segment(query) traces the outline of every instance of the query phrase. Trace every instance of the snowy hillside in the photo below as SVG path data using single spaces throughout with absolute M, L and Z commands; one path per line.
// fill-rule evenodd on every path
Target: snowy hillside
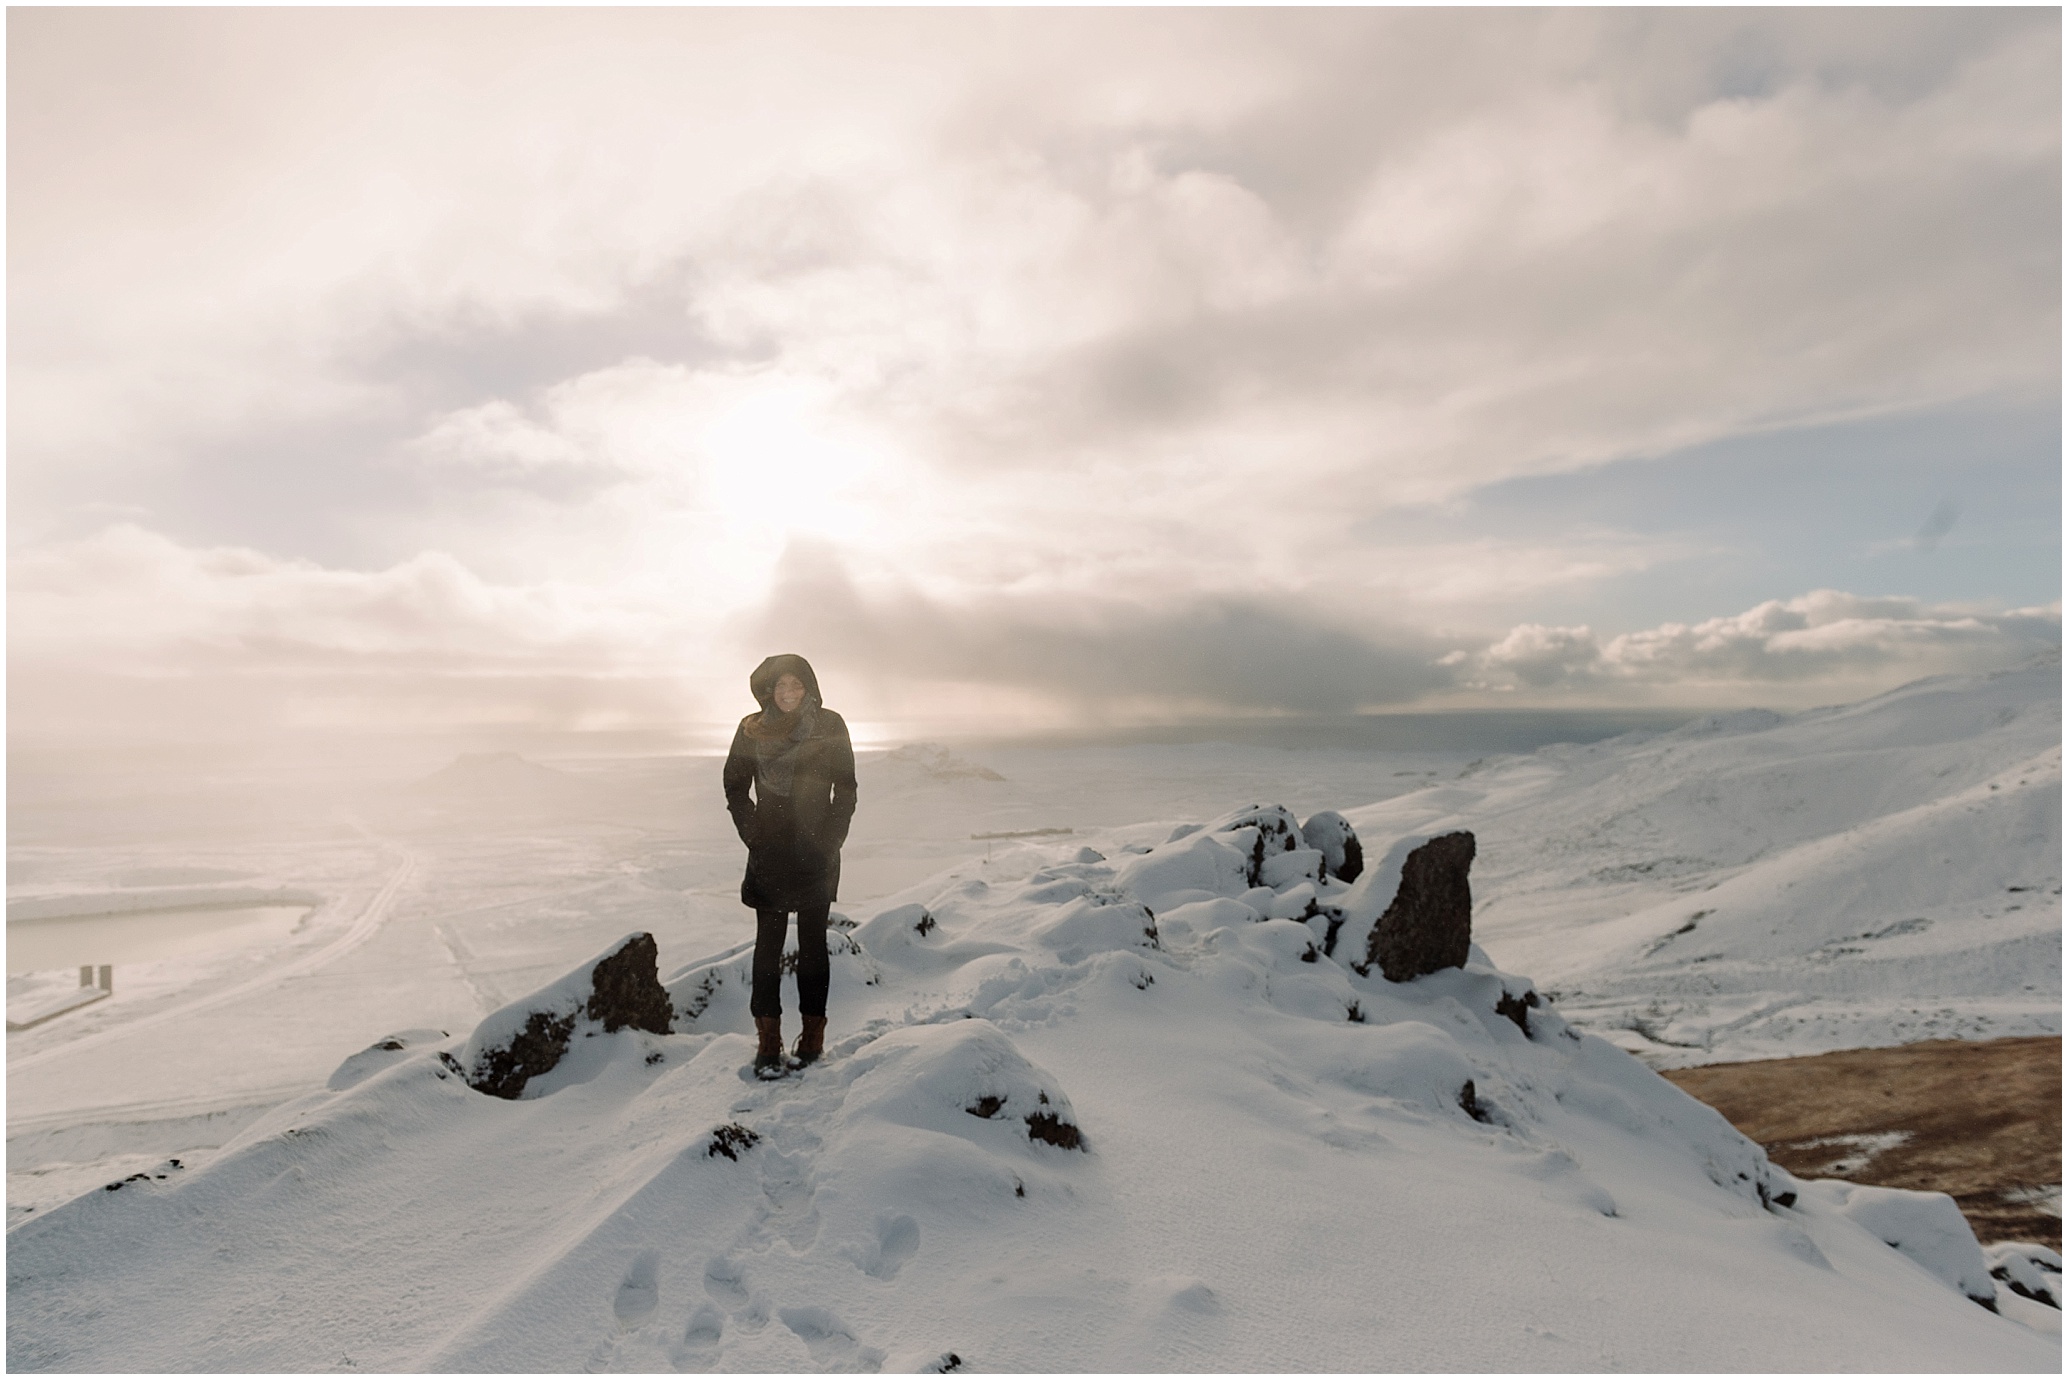
M 1479 939 L 1493 955 L 1556 991 L 1568 1017 L 1665 1067 L 1937 1039 L 2060 1033 L 2060 669 L 2057 662 L 1990 676 L 1933 678 L 1856 705 L 1784 717 L 1758 712 L 1698 721 L 1679 730 L 1500 759 L 1454 780 L 1347 814 L 1368 835 L 1475 829 L 1485 863 L 1475 878 Z
M 1364 830 L 1370 856 L 1355 882 L 1333 878 L 1282 809 L 1258 806 L 1142 844 L 1124 830 L 949 869 L 838 931 L 828 1062 L 775 1084 L 750 1079 L 742 948 L 631 982 L 651 941 L 620 945 L 465 1030 L 405 1030 L 344 1061 L 325 1087 L 261 1118 L 204 1165 L 164 1162 L 28 1220 L 9 1232 L 10 1369 L 725 1370 L 2058 1370 L 2058 1342 L 1977 1304 L 2059 1315 L 1998 1290 L 1949 1198 L 1793 1180 L 1717 1116 L 1605 1041 L 1576 1033 L 1531 986 L 1472 947 L 1463 966 L 1387 981 L 1404 882 L 1434 855 Z M 512 1062 L 518 1032 L 550 1055 Z

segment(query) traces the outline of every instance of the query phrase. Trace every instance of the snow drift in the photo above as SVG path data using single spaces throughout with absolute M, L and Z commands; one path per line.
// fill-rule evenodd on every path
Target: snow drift
M 952 870 L 834 933 L 832 1040 L 824 1063 L 774 1085 L 750 1078 L 745 945 L 660 977 L 651 938 L 636 935 L 457 1037 L 407 1031 L 349 1059 L 327 1089 L 278 1109 L 199 1168 L 170 1163 L 78 1198 L 9 1232 L 9 1364 L 14 1370 L 1186 1370 L 1845 1369 L 2058 1370 L 2057 1345 L 1993 1313 L 1998 1281 L 2038 1282 L 2031 1258 L 1985 1258 L 1941 1197 L 1793 1179 L 1719 1117 L 1610 1044 L 1574 1030 L 1528 979 L 1499 970 L 1466 932 L 1458 962 L 1397 983 L 1366 959 L 1402 897 L 1431 836 L 1405 839 L 1350 881 L 1282 808 L 1254 805 L 1142 851 L 1065 847 Z M 554 1057 L 537 1065 L 506 1057 L 536 1025 Z

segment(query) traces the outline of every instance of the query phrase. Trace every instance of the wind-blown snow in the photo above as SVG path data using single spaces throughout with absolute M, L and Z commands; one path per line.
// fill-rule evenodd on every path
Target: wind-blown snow
M 476 1092 L 462 1077 L 468 1035 L 413 1031 L 348 1060 L 332 1084 L 261 1119 L 205 1166 L 156 1168 L 16 1226 L 8 1238 L 11 1369 L 777 1370 L 2058 1369 L 2057 1344 L 1976 1304 L 1997 1294 L 1981 1253 L 1944 1197 L 1794 1180 L 1722 1119 L 1604 1040 L 1581 1034 L 1476 946 L 1467 965 L 1397 985 L 1321 953 L 1331 909 L 1361 916 L 1391 898 L 1320 877 L 1269 806 L 1246 808 L 1155 848 L 1080 861 L 1081 844 L 1020 852 L 1022 867 L 952 868 L 835 935 L 832 1045 L 825 1063 L 773 1085 L 751 1078 L 743 950 L 668 973 L 676 1033 L 589 1030 L 514 1102 Z M 498 1015 L 495 1035 L 526 1007 L 567 1008 L 588 966 Z M 1296 894 L 1308 918 L 1268 918 L 1268 899 Z

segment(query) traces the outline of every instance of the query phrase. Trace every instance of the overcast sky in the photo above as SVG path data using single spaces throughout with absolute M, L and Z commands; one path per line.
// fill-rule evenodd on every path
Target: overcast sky
M 12 732 L 130 722 L 622 725 L 734 717 L 762 654 L 801 651 L 851 718 L 898 722 L 1499 705 L 1807 705 L 1860 696 L 1933 671 L 2008 665 L 2060 642 L 2060 21 L 2058 11 L 1382 11 L 12 10 L 8 14 L 9 667 Z

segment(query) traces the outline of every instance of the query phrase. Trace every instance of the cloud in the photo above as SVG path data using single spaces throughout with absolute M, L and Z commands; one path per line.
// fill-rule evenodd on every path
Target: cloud
M 950 603 L 896 581 L 865 589 L 827 543 L 795 542 L 786 550 L 766 605 L 715 625 L 698 609 L 664 600 L 599 606 L 582 586 L 493 584 L 448 555 L 429 553 L 376 572 L 340 571 L 242 548 L 189 548 L 127 523 L 78 542 L 41 546 L 9 562 L 10 663 L 18 732 L 92 726 L 91 704 L 107 730 L 133 731 L 139 713 L 189 734 L 312 721 L 350 724 L 487 721 L 544 725 L 695 722 L 725 713 L 748 666 L 777 645 L 812 655 L 846 707 L 955 720 L 969 691 L 1051 718 L 1123 719 L 1237 711 L 1339 712 L 1414 699 L 1451 683 L 1430 640 L 1402 633 L 1383 639 L 1347 630 L 1294 601 L 1260 595 L 1160 601 L 1119 592 L 1099 601 L 1037 593 Z
M 1565 628 L 1520 624 L 1475 660 L 1482 673 L 1504 677 L 1525 687 L 1542 688 L 1593 675 L 1604 655 L 1589 627 Z M 1472 666 L 1475 659 L 1459 650 L 1444 658 L 1445 664 L 1456 667 Z
M 24 11 L 10 26 L 9 512 L 18 580 L 11 657 L 249 671 L 419 661 L 428 674 L 687 676 L 742 651 L 719 634 L 805 628 L 881 680 L 1018 688 L 1058 705 L 1322 710 L 1458 693 L 1455 678 L 1532 693 L 1637 693 L 1698 674 L 1758 687 L 1993 650 L 1939 614 L 1873 616 L 1856 647 L 1835 621 L 1757 633 L 1595 640 L 1584 628 L 1654 623 L 1601 593 L 1679 560 L 1695 590 L 1758 542 L 1629 523 L 1470 525 L 1471 497 L 1531 478 L 1634 465 L 1706 442 L 1971 398 L 2052 409 L 2059 361 L 2059 14 L 2049 11 L 653 11 Z M 1776 576 L 1689 613 L 1850 578 L 1822 569 Z M 1976 493 L 1962 533 L 2000 530 Z M 837 572 L 783 555 L 837 546 Z M 117 502 L 138 526 L 97 537 Z M 1743 485 L 1742 511 L 1786 505 Z
M 210 457 L 240 434 L 383 415 L 396 445 L 467 409 L 534 407 L 539 394 L 638 359 L 720 374 L 750 362 L 809 380 L 916 460 L 983 479 L 1015 467 L 1127 473 L 1142 508 L 1285 477 L 1327 488 L 1344 521 L 1498 480 L 1659 451 L 1744 429 L 1993 392 L 2051 392 L 2058 377 L 2058 21 L 2057 16 L 1445 14 L 738 14 L 648 11 L 605 14 L 27 16 L 17 37 L 12 460 L 33 511 L 129 470 L 171 467 L 205 488 Z
M 118 740 L 139 734 L 181 737 L 246 736 L 285 726 L 449 726 L 483 722 L 562 727 L 681 722 L 698 718 L 700 681 L 696 668 L 667 650 L 693 644 L 694 628 L 679 610 L 599 603 L 588 590 L 551 582 L 511 587 L 488 582 L 449 555 L 431 551 L 374 573 L 337 570 L 237 547 L 189 548 L 125 523 L 81 541 L 37 547 L 8 561 L 10 733 L 30 739 L 52 732 Z
M 345 571 L 234 546 L 191 548 L 128 522 L 82 540 L 37 546 L 8 558 L 8 732 L 20 742 L 55 737 L 100 742 L 257 740 L 284 728 L 618 728 L 696 724 L 707 717 L 731 666 L 709 660 L 709 627 L 694 607 L 600 597 L 577 582 L 493 583 L 442 552 L 426 552 L 380 571 Z
M 278 559 L 248 548 L 189 549 L 134 524 L 120 524 L 83 541 L 32 550 L 9 561 L 10 653 L 32 660 L 120 661 L 140 670 L 163 670 L 236 659 L 255 667 L 314 658 L 376 658 L 446 669 L 524 660 L 579 659 L 631 629 L 611 626 L 607 611 L 585 606 L 580 592 L 543 585 L 521 590 L 490 585 L 450 556 L 430 551 L 385 570 L 367 573 L 326 569 L 305 561 Z
M 1079 715 L 1104 719 L 1239 710 L 1342 714 L 1366 706 L 1408 702 L 1450 684 L 1450 674 L 1433 664 L 1434 643 L 1403 631 L 1381 638 L 1334 626 L 1296 598 L 1214 597 L 1161 602 L 1130 598 L 1118 590 L 1097 601 L 1004 595 L 951 603 L 902 586 L 865 591 L 827 547 L 801 544 L 786 552 L 770 600 L 739 629 L 738 639 L 804 651 L 865 680 L 989 686 L 1046 696 Z
M 1521 625 L 1474 651 L 1410 627 L 1355 621 L 1316 598 L 1270 587 L 1202 594 L 1118 583 L 1094 596 L 1033 581 L 980 596 L 927 589 L 824 541 L 794 540 L 780 553 L 767 599 L 743 612 L 682 599 L 668 588 L 601 601 L 587 585 L 548 580 L 498 584 L 445 553 L 427 553 L 374 572 L 340 570 L 238 547 L 189 548 L 130 523 L 17 554 L 9 564 L 11 732 L 112 738 L 237 736 L 296 726 L 672 727 L 719 721 L 741 708 L 745 671 L 770 651 L 800 651 L 814 660 L 837 706 L 854 715 L 1008 734 L 1041 724 L 1154 721 L 1231 714 L 1338 714 L 1412 704 L 1433 707 L 1518 702 L 1823 703 L 1928 673 L 2006 666 L 2060 645 L 2059 605 L 2003 612 L 1821 591 L 1718 618 L 1601 638 L 1586 626 Z
M 2015 663 L 2060 645 L 2060 605 L 1990 613 L 1905 598 L 1867 598 L 1821 589 L 1793 599 L 1768 601 L 1742 613 L 1691 624 L 1673 623 L 1601 640 L 1587 627 L 1518 626 L 1480 653 L 1453 652 L 1447 659 L 1473 689 L 1600 689 L 1621 686 L 1719 687 L 1796 682 L 1845 683 L 1864 675 L 1886 680 L 1938 671 L 1990 669 Z
M 450 413 L 405 447 L 407 453 L 432 465 L 455 465 L 522 473 L 553 468 L 585 468 L 599 458 L 554 429 L 539 424 L 512 403 L 500 399 Z

